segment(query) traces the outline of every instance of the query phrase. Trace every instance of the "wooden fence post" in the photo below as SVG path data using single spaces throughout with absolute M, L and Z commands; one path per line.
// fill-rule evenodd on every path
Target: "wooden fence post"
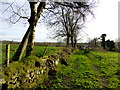
M 9 64 L 10 54 L 10 44 L 7 44 L 6 47 L 6 65 L 8 68 Z
M 46 49 L 45 47 L 42 57 L 45 55 L 48 45 L 46 45 Z

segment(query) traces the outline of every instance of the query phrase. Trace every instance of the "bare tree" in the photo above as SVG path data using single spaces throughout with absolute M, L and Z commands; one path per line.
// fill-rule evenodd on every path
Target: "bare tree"
M 26 6 L 24 3 L 22 6 L 17 5 L 13 4 L 16 2 L 9 3 L 11 2 L 6 3 L 6 2 L 3 3 L 8 5 L 8 6 L 4 11 L 4 12 L 9 11 L 10 11 L 9 13 L 11 12 L 12 14 L 8 14 L 9 16 L 10 17 L 5 20 L 9 20 L 7 21 L 12 22 L 14 24 L 21 20 L 21 19 L 25 20 L 23 19 L 27 19 L 27 20 L 29 24 L 29 25 L 28 29 L 23 38 L 20 45 L 17 50 L 12 59 L 14 61 L 20 60 L 22 57 L 23 53 L 25 50 L 26 49 L 26 56 L 28 56 L 32 54 L 33 53 L 34 41 L 34 37 L 35 37 L 34 33 L 36 30 L 36 26 L 40 17 L 42 12 L 46 5 L 47 4 L 46 1 L 42 2 L 43 1 L 33 0 L 32 1 L 31 3 L 31 0 L 27 0 L 26 2 L 29 6 L 29 7 L 28 9 L 28 5 L 27 8 L 24 8 L 24 6 Z M 75 12 L 79 11 L 79 7 L 82 7 L 86 9 L 82 9 L 82 11 L 90 10 L 86 8 L 89 8 L 89 7 L 86 3 L 80 2 L 54 2 L 54 4 L 58 4 L 56 5 L 60 6 L 74 8 L 74 11 L 77 11 Z M 29 17 L 26 13 L 26 10 L 28 10 L 26 9 L 30 10 Z M 49 10 L 53 9 L 52 10 L 54 9 L 52 8 L 50 9 L 49 7 Z M 58 6 L 54 7 L 54 8 L 58 8 L 56 7 Z M 50 3 L 49 5 L 51 6 Z M 27 49 L 25 48 L 27 47 Z
M 101 46 L 103 46 L 103 49 L 106 49 L 106 45 L 105 38 L 107 35 L 106 34 L 102 34 L 101 36 L 102 42 L 101 41 Z
M 25 17 L 20 15 L 18 10 L 15 11 L 14 9 L 17 9 L 15 8 L 17 7 L 13 8 L 14 5 L 12 4 L 16 2 L 10 3 L 11 2 L 5 3 L 4 1 L 4 3 L 9 5 L 7 9 L 5 11 L 9 9 L 10 8 L 11 8 L 12 14 L 7 20 L 8 20 L 13 23 L 13 24 L 17 22 L 22 18 L 27 18 L 29 23 L 29 26 L 27 31 L 23 38 L 21 43 L 17 50 L 12 59 L 13 61 L 20 60 L 24 51 L 25 51 L 25 50 L 27 46 L 26 55 L 27 56 L 31 55 L 33 50 L 34 44 L 34 33 L 36 29 L 36 26 L 41 14 L 42 13 L 45 6 L 45 2 L 39 2 L 36 0 L 31 0 L 34 2 L 32 2 L 29 0 L 27 0 L 30 7 L 31 13 L 30 11 L 30 15 L 29 19 L 28 17 Z M 16 17 L 19 17 L 18 20 L 17 20 L 14 22 L 12 22 L 12 18 L 16 18 L 13 16 L 16 15 Z M 24 10 L 20 8 L 19 8 L 19 10 Z
M 97 47 L 98 45 L 97 46 L 98 42 L 98 38 L 94 37 L 96 38 L 91 39 L 88 43 L 92 46 Z
M 59 37 L 65 37 L 66 39 L 66 44 L 68 47 L 70 42 L 71 44 L 72 45 L 70 46 L 75 47 L 77 42 L 77 38 L 79 34 L 80 29 L 84 28 L 83 27 L 83 23 L 84 25 L 86 17 L 90 12 L 93 16 L 93 14 L 91 10 L 93 7 L 93 3 L 83 2 L 75 2 L 71 3 L 65 2 L 63 3 L 57 2 L 55 3 L 50 5 L 50 7 L 48 6 L 50 8 L 47 8 L 50 14 L 51 18 L 49 18 L 49 21 L 48 21 L 50 25 L 55 27 L 55 32 L 52 34 L 54 34 L 54 38 Z M 48 14 L 47 15 L 48 17 Z M 56 28 L 57 27 L 59 28 Z

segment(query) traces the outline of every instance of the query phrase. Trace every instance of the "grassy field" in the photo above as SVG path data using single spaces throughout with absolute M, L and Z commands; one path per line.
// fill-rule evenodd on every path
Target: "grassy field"
M 120 77 L 118 77 L 118 53 L 114 52 L 98 52 L 92 51 L 89 53 L 85 54 L 84 51 L 80 51 L 73 53 L 70 57 L 68 61 L 68 66 L 60 65 L 58 67 L 60 70 L 60 74 L 51 79 L 46 80 L 46 84 L 45 82 L 42 87 L 47 88 L 76 88 L 82 90 L 89 88 L 93 89 L 94 88 L 98 89 L 101 88 L 120 88 L 120 80 L 119 82 Z
M 120 80 L 119 74 L 120 76 L 120 70 L 118 67 L 119 62 L 118 61 L 118 53 L 116 52 L 104 51 L 106 52 L 91 51 L 88 53 L 83 52 L 85 51 L 77 51 L 73 53 L 72 53 L 67 61 L 68 63 L 68 65 L 67 66 L 60 64 L 56 67 L 59 69 L 59 74 L 55 76 L 51 77 L 50 77 L 43 83 L 44 84 L 37 87 L 40 88 L 72 88 L 84 90 L 84 89 L 93 88 L 97 89 L 100 88 L 120 88 L 120 83 L 119 78 Z M 43 53 L 45 48 L 47 48 L 44 46 L 35 46 L 34 49 L 34 54 L 39 57 L 41 57 Z M 48 47 L 45 55 L 48 55 L 53 54 L 61 48 L 59 47 Z M 4 65 L 5 61 L 5 45 L 2 45 L 2 62 Z M 11 45 L 11 57 L 12 57 L 16 50 L 18 46 L 17 44 L 15 45 Z
M 44 51 L 46 47 L 47 46 L 35 46 L 34 49 L 34 55 L 40 57 L 42 56 Z M 11 44 L 10 47 L 10 59 L 11 59 L 17 49 L 19 45 L 20 44 Z M 56 53 L 54 52 L 60 49 L 60 47 L 47 47 L 47 49 L 45 55 L 48 55 Z M 2 63 L 4 66 L 6 58 L 5 52 L 6 54 L 6 45 L 4 44 L 2 44 Z M 24 58 L 25 54 L 25 52 L 23 55 Z

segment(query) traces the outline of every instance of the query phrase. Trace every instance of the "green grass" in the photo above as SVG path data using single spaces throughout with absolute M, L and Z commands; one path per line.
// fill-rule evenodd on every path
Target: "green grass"
M 54 88 L 52 89 L 61 88 L 70 88 L 79 89 L 81 90 L 95 88 L 95 89 L 102 88 L 120 88 L 120 80 L 119 82 L 120 77 L 117 75 L 120 75 L 120 70 L 118 67 L 119 64 L 118 59 L 118 53 L 116 52 L 101 52 L 91 51 L 88 53 L 84 53 L 84 51 L 79 51 L 72 53 L 67 61 L 68 62 L 68 66 L 67 66 L 60 64 L 55 68 L 58 68 L 60 72 L 59 72 L 57 76 L 51 77 L 46 80 L 42 85 L 41 85 L 37 87 L 44 88 Z M 35 46 L 34 49 L 34 54 L 39 57 L 41 57 L 43 53 L 45 48 L 47 48 L 44 46 Z M 45 56 L 47 56 L 55 53 L 61 48 L 57 47 L 48 47 Z M 11 57 L 13 56 L 18 46 L 19 45 L 11 45 Z M 5 61 L 5 45 L 2 45 L 2 55 L 3 65 Z
M 40 57 L 42 56 L 44 51 L 46 47 L 47 46 L 35 46 L 34 49 L 34 55 Z M 61 48 L 59 47 L 47 47 L 47 49 L 45 55 L 46 56 L 53 54 L 58 50 Z M 20 44 L 11 44 L 10 47 L 10 60 L 12 58 L 19 45 Z M 6 45 L 4 44 L 2 44 L 2 64 L 4 65 L 5 64 L 6 56 Z M 24 58 L 25 54 L 25 52 L 23 55 Z
M 4 66 L 6 59 L 6 44 L 2 44 L 2 63 Z M 18 45 L 16 44 L 13 45 L 12 43 L 10 46 L 10 59 L 11 59 L 15 52 L 18 47 Z
M 47 46 L 35 46 L 34 49 L 34 54 L 39 57 L 41 57 L 42 56 L 44 51 L 46 47 Z M 46 56 L 53 54 L 61 48 L 59 47 L 47 47 L 47 49 L 45 55 Z
M 69 66 L 59 65 L 58 67 L 60 70 L 60 74 L 57 76 L 52 79 L 54 80 L 50 80 L 50 82 L 46 84 L 46 88 L 74 88 L 84 90 L 82 89 L 95 88 L 116 88 L 120 87 L 120 82 L 118 78 L 119 78 L 117 74 L 118 66 L 118 53 L 114 52 L 93 52 L 93 51 L 89 53 L 85 54 L 84 51 L 80 51 L 73 53 L 70 57 L 68 61 Z

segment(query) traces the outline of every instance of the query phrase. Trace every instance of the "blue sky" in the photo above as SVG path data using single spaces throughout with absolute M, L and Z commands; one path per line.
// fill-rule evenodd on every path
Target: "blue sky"
M 90 38 L 98 37 L 102 34 L 104 33 L 107 34 L 106 40 L 107 39 L 116 40 L 118 37 L 118 1 L 120 0 L 99 0 L 99 4 L 97 8 L 94 10 L 95 18 L 94 20 L 93 18 L 89 20 L 86 24 L 86 28 L 82 29 L 88 34 L 87 37 L 84 33 L 83 40 L 80 42 L 84 42 L 86 41 Z M 23 24 L 19 23 L 15 24 L 17 25 L 12 25 L 12 27 L 10 27 L 7 23 L 3 22 L 0 22 L 0 39 L 3 40 L 17 41 L 21 41 L 28 27 L 28 25 L 24 26 Z M 47 26 L 41 23 L 41 25 L 40 23 L 37 27 L 36 33 L 35 31 L 36 36 L 35 37 L 35 41 L 40 42 L 53 42 L 57 41 L 53 39 L 49 39 L 48 33 L 49 35 L 50 33 Z

